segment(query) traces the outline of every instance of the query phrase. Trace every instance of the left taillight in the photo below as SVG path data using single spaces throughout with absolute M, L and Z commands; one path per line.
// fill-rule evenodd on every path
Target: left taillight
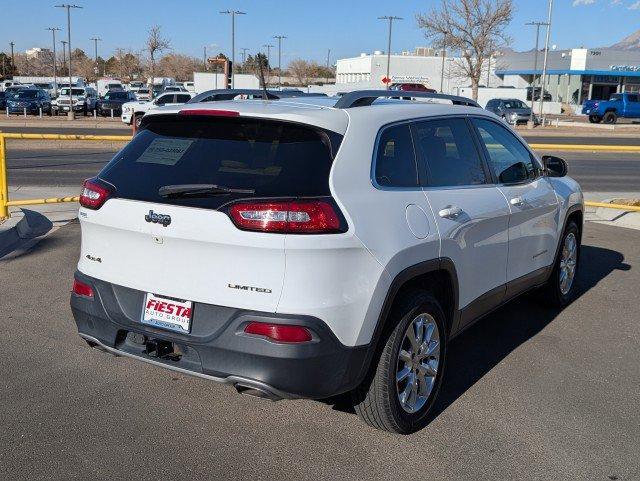
M 228 214 L 236 226 L 243 230 L 276 233 L 305 234 L 324 234 L 344 232 L 340 217 L 335 207 L 327 200 L 302 200 L 298 201 L 276 201 L 238 202 L 229 207 Z
M 83 184 L 83 189 L 79 201 L 80 205 L 86 208 L 97 210 L 102 206 L 112 193 L 109 188 L 96 182 L 95 179 L 86 179 Z
M 94 298 L 94 293 L 92 287 L 74 278 L 73 285 L 73 293 L 77 295 L 89 298 Z

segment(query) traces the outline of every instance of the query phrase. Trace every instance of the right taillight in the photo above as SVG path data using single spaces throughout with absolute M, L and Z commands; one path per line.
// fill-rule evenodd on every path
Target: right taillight
M 340 217 L 331 202 L 324 200 L 301 200 L 284 202 L 275 201 L 239 202 L 231 206 L 228 211 L 230 217 L 237 227 L 244 230 L 278 233 L 305 234 L 322 234 L 343 232 Z
M 98 183 L 93 179 L 86 179 L 83 184 L 83 189 L 79 201 L 80 205 L 86 208 L 95 210 L 100 208 L 112 193 L 110 189 Z

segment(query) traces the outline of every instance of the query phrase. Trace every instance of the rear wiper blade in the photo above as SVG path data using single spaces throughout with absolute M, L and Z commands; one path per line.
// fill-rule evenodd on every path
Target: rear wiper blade
M 244 194 L 251 194 L 255 193 L 255 189 L 239 189 L 231 188 L 214 184 L 178 184 L 174 185 L 168 185 L 160 187 L 157 194 L 163 197 L 198 196 L 219 195 L 226 195 L 235 193 Z

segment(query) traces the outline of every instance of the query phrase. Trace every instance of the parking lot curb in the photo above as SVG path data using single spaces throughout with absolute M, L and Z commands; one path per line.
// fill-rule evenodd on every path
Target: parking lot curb
M 45 235 L 53 229 L 53 223 L 46 217 L 38 212 L 27 209 L 22 209 L 23 217 L 13 217 L 0 224 L 0 259 L 11 252 L 20 248 L 25 244 Z

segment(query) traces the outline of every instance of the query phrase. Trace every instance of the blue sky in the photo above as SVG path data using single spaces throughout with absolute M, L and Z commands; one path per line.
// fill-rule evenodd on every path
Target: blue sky
M 395 2 L 376 0 L 323 0 L 314 2 L 295 0 L 74 0 L 84 9 L 72 11 L 72 44 L 92 54 L 94 45 L 89 39 L 96 35 L 104 39 L 99 46 L 101 55 L 111 54 L 116 47 L 141 49 L 149 26 L 159 24 L 175 51 L 201 57 L 204 44 L 218 44 L 213 50 L 230 53 L 230 17 L 218 14 L 220 10 L 233 9 L 245 11 L 247 15 L 237 17 L 236 53 L 244 46 L 254 53 L 266 43 L 276 43 L 271 37 L 278 33 L 289 37 L 283 44 L 283 63 L 298 57 L 324 61 L 329 47 L 333 59 L 376 50 L 386 50 L 386 24 L 376 18 L 382 15 L 398 15 L 405 19 L 395 24 L 392 51 L 399 51 L 427 44 L 415 21 L 415 13 L 426 11 L 440 0 L 402 0 Z M 555 0 L 551 43 L 561 48 L 606 46 L 616 42 L 640 27 L 640 0 Z M 0 0 L 0 17 L 4 18 L 0 32 L 0 50 L 8 51 L 10 41 L 15 41 L 18 52 L 34 46 L 50 46 L 52 36 L 44 27 L 60 26 L 66 36 L 66 16 L 64 10 L 55 8 L 56 0 Z M 522 26 L 528 21 L 546 19 L 546 0 L 514 0 L 516 12 L 509 30 L 515 50 L 527 50 L 533 47 L 534 34 L 530 27 Z

